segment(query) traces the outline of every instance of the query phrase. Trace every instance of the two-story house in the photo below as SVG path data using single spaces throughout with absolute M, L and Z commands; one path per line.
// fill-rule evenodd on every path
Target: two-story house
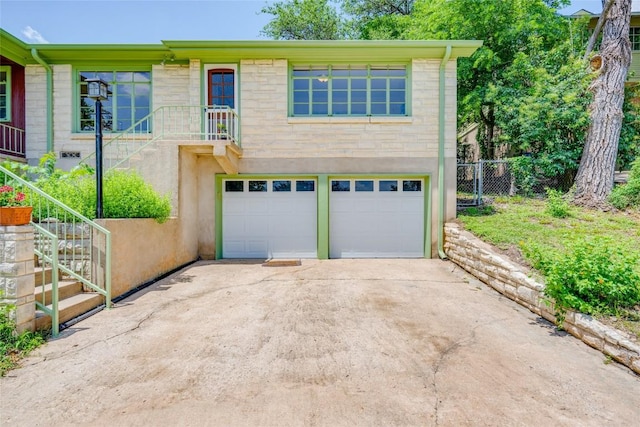
M 456 58 L 471 55 L 482 43 L 477 41 L 163 41 L 156 45 L 83 45 L 27 44 L 0 29 L 0 124 L 24 132 L 24 158 L 33 164 L 46 152 L 54 152 L 63 167 L 70 167 L 95 152 L 95 101 L 87 96 L 87 79 L 98 78 L 109 84 L 109 98 L 103 102 L 104 167 L 135 167 L 158 191 L 171 194 L 174 212 L 193 251 L 203 258 L 249 258 L 432 257 L 442 250 L 443 221 L 456 217 Z

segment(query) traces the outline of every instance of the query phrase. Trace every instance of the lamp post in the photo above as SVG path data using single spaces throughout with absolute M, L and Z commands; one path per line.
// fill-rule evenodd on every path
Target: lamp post
M 100 79 L 86 79 L 88 94 L 87 96 L 95 101 L 95 121 L 96 139 L 95 143 L 96 153 L 96 218 L 103 218 L 103 193 L 102 189 L 103 177 L 103 165 L 102 142 L 102 100 L 108 99 L 108 84 Z

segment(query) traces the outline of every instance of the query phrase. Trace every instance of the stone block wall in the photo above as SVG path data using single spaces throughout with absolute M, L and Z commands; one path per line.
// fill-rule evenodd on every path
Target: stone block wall
M 34 267 L 34 235 L 32 226 L 0 226 L 0 302 L 14 306 L 12 314 L 16 323 L 18 332 L 35 329 L 35 313 L 34 290 L 35 286 Z
M 549 306 L 545 301 L 543 284 L 526 274 L 521 267 L 495 252 L 492 247 L 465 230 L 460 225 L 448 222 L 445 226 L 445 252 L 451 260 L 486 284 L 502 294 L 524 306 L 536 314 L 556 324 L 553 306 Z M 563 326 L 568 332 L 593 347 L 640 374 L 640 345 L 633 342 L 619 331 L 605 325 L 588 315 L 568 311 Z

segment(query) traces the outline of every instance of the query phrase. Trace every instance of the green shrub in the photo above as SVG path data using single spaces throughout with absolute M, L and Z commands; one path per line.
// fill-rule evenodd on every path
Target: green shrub
M 615 186 L 609 198 L 610 203 L 615 207 L 619 209 L 623 209 L 629 207 L 640 207 L 640 158 L 637 158 L 632 164 L 627 184 Z
M 0 305 L 0 376 L 4 376 L 7 371 L 13 368 L 17 365 L 17 361 L 45 342 L 42 334 L 26 331 L 19 334 L 16 331 L 16 326 L 9 314 L 13 307 L 9 305 Z
M 103 182 L 103 217 L 108 218 L 152 218 L 161 223 L 168 219 L 171 209 L 171 204 L 168 196 L 161 196 L 134 171 L 113 170 L 106 173 Z M 52 161 L 50 157 L 44 157 L 39 167 L 30 167 L 28 174 L 35 178 L 34 184 L 46 193 L 89 219 L 95 219 L 96 213 L 96 183 L 93 169 L 85 165 L 80 165 L 67 172 L 52 167 Z M 34 207 L 33 215 L 36 220 L 53 217 L 65 221 L 65 214 L 61 211 L 42 211 Z M 31 201 L 34 206 L 47 206 L 47 203 L 34 194 Z
M 556 218 L 565 218 L 570 216 L 570 212 L 569 203 L 563 198 L 563 194 L 560 191 L 548 188 L 546 188 L 547 199 L 547 203 L 546 212 L 552 216 Z
M 631 308 L 640 303 L 640 275 L 634 270 L 640 257 L 627 253 L 608 240 L 598 239 L 579 240 L 567 246 L 564 252 L 544 254 L 534 247 L 530 250 L 535 267 L 540 269 L 546 277 L 546 285 L 545 294 L 555 300 L 557 313 L 561 322 L 566 309 L 571 309 L 588 314 L 619 314 L 621 310 Z
M 147 183 L 136 173 L 132 171 L 125 171 L 116 170 L 110 171 L 106 174 L 103 192 L 103 199 L 104 216 L 107 218 L 153 218 L 160 223 L 164 222 L 168 219 L 171 209 L 171 204 L 168 196 L 161 196 L 155 191 L 151 185 Z

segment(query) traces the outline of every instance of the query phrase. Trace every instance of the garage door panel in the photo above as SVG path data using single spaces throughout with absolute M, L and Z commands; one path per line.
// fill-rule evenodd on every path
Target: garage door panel
M 380 179 L 374 180 L 373 191 L 356 192 L 354 182 L 351 183 L 351 191 L 330 191 L 330 257 L 335 258 L 409 257 L 424 257 L 424 184 L 421 179 L 418 184 L 403 185 L 403 179 Z M 404 191 L 405 187 L 414 190 L 420 187 L 420 191 Z M 383 191 L 392 189 L 397 191 Z
M 223 191 L 223 216 L 222 220 L 223 236 L 223 257 L 228 258 L 264 258 L 317 257 L 317 198 L 315 190 L 316 185 L 314 180 L 310 191 L 296 191 L 295 180 L 277 179 L 275 187 L 278 191 L 274 191 L 273 180 L 260 180 L 267 185 L 262 184 L 258 187 L 268 191 L 248 191 L 251 188 L 244 179 L 244 192 L 231 192 Z M 223 184 L 223 190 L 227 188 Z

